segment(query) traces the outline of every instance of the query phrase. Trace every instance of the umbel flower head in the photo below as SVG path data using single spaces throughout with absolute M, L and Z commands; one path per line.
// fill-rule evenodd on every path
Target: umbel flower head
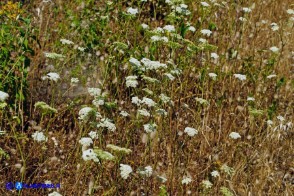
M 0 101 L 4 101 L 10 96 L 8 94 L 2 91 L 0 91 Z
M 109 144 L 105 147 L 108 148 L 113 151 L 117 153 L 128 154 L 129 154 L 133 151 L 132 150 L 125 148 L 120 147 L 115 145 Z
M 36 131 L 32 136 L 34 140 L 38 142 L 47 141 L 48 139 L 44 134 L 43 132 Z
M 99 163 L 99 159 L 97 158 L 97 154 L 95 153 L 93 149 L 90 149 L 83 151 L 82 157 L 84 161 L 94 160 L 92 161 L 97 162 Z
M 120 164 L 120 172 L 121 170 L 120 174 L 123 179 L 127 179 L 128 178 L 130 173 L 133 171 L 131 167 L 131 166 L 124 164 Z
M 52 81 L 57 82 L 60 78 L 59 74 L 52 72 L 48 73 L 46 76 L 42 76 L 41 79 L 44 80 L 48 79 Z
M 109 160 L 107 161 L 111 160 L 114 160 L 115 158 L 112 154 L 106 151 L 100 150 L 102 149 L 96 148 L 94 146 L 94 151 L 97 155 L 98 158 L 102 160 Z
M 51 107 L 47 104 L 44 102 L 36 102 L 35 104 L 35 108 L 37 108 L 41 109 L 42 113 L 57 113 L 57 110 L 56 109 Z
M 93 108 L 89 107 L 86 107 L 82 108 L 79 112 L 79 119 L 82 120 L 88 120 L 89 114 L 89 113 L 93 111 Z
M 143 169 L 145 170 L 141 170 L 140 169 L 139 174 L 143 176 L 150 177 L 152 176 L 153 170 L 151 166 L 147 166 Z

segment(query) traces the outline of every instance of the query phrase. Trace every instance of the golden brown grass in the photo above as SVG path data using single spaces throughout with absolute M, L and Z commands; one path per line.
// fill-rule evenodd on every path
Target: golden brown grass
M 46 195 L 53 191 L 44 189 L 24 189 L 19 193 L 15 190 L 11 191 L 5 190 L 5 183 L 20 181 L 27 183 L 42 183 L 46 180 L 62 184 L 58 192 L 63 195 L 87 195 L 90 189 L 90 195 L 160 195 L 160 186 L 165 185 L 168 195 L 222 195 L 219 188 L 226 187 L 235 195 L 292 195 L 294 182 L 293 125 L 285 131 L 273 131 L 280 123 L 276 116 L 282 115 L 286 122 L 293 122 L 294 112 L 293 54 L 294 48 L 293 22 L 289 23 L 289 15 L 285 10 L 294 8 L 290 0 L 276 1 L 227 1 L 227 8 L 212 7 L 210 13 L 199 22 L 199 18 L 205 15 L 201 10 L 200 1 L 186 1 L 193 15 L 187 20 L 196 27 L 196 33 L 188 32 L 185 38 L 197 44 L 201 35 L 200 30 L 208 27 L 211 22 L 217 27 L 208 42 L 218 47 L 215 51 L 220 56 L 217 65 L 209 60 L 210 51 L 199 51 L 189 55 L 185 46 L 172 52 L 168 46 L 159 44 L 153 59 L 165 62 L 171 58 L 183 72 L 177 79 L 171 82 L 162 76 L 162 72 L 150 73 L 150 77 L 154 77 L 163 81 L 160 85 L 150 84 L 142 80 L 136 90 L 125 88 L 125 77 L 133 74 L 130 69 L 126 69 L 130 56 L 151 58 L 151 52 L 145 52 L 146 46 L 150 50 L 149 36 L 138 28 L 141 23 L 148 23 L 151 29 L 168 24 L 164 19 L 163 13 L 171 11 L 168 5 L 156 8 L 159 19 L 149 20 L 157 1 L 150 1 L 141 9 L 143 13 L 135 19 L 123 20 L 120 11 L 132 6 L 139 7 L 134 1 L 115 1 L 106 9 L 106 3 L 99 1 L 56 1 L 52 4 L 35 0 L 24 6 L 25 12 L 30 12 L 33 17 L 32 24 L 35 28 L 40 45 L 32 41 L 36 53 L 32 60 L 29 74 L 30 92 L 23 128 L 12 119 L 13 114 L 8 111 L 0 111 L 1 129 L 8 132 L 0 138 L 0 146 L 11 158 L 1 158 L 0 176 L 1 180 L 0 195 Z M 109 93 L 108 102 L 117 102 L 116 109 L 98 108 L 101 114 L 113 120 L 117 128 L 116 132 L 100 131 L 99 139 L 94 141 L 94 146 L 107 151 L 106 144 L 113 144 L 130 149 L 132 153 L 114 161 L 104 161 L 100 164 L 82 160 L 82 150 L 78 140 L 94 128 L 90 123 L 79 123 L 78 113 L 82 105 L 90 105 L 93 99 L 85 93 L 72 99 L 78 88 L 69 90 L 66 96 L 62 96 L 67 89 L 71 77 L 79 77 L 83 86 L 100 88 Z M 142 89 L 146 87 L 153 91 L 154 95 L 149 97 L 159 103 L 159 94 L 164 93 L 174 101 L 174 105 L 160 104 L 168 113 L 167 117 L 158 115 L 136 119 L 136 106 L 130 102 L 132 96 L 147 96 Z M 41 113 L 33 108 L 36 101 L 44 101 L 59 111 L 54 115 L 46 115 L 41 122 Z M 58 42 L 62 38 L 69 39 L 80 45 L 85 45 L 89 48 L 84 55 L 78 55 L 72 48 L 60 49 L 65 47 Z M 62 78 L 58 84 L 40 80 L 41 76 L 49 72 L 48 67 L 51 63 L 55 66 L 54 70 L 59 72 Z M 128 164 L 133 168 L 133 172 L 127 180 L 120 178 L 119 163 Z M 61 61 L 50 61 L 43 56 L 44 51 L 66 54 L 68 57 Z M 30 135 L 41 128 L 48 137 L 48 141 L 44 143 L 35 142 Z M 154 172 L 151 178 L 141 178 L 136 169 L 151 165 Z M 158 125 L 156 134 L 147 135 L 142 127 L 151 120 Z M 244 23 L 237 19 L 245 14 L 240 9 L 254 4 L 255 8 L 246 17 L 248 21 Z M 128 48 L 123 55 L 115 50 L 112 44 L 116 42 L 128 43 Z M 184 132 L 185 127 L 195 127 L 199 132 L 196 136 L 190 137 Z M 214 186 L 208 190 L 204 189 L 200 183 L 204 180 L 210 180 Z M 225 164 L 234 169 L 234 174 L 228 175 L 220 168 Z M 247 80 L 243 81 L 234 78 L 235 72 L 247 75 Z M 188 186 L 181 183 L 184 176 L 190 176 L 193 180 Z M 230 132 L 238 132 L 242 137 L 236 140 L 229 138 Z M 277 31 L 272 31 L 269 25 L 275 21 L 281 28 Z M 124 118 L 119 115 L 120 109 L 130 112 L 130 117 Z M 226 58 L 233 50 L 237 50 L 239 58 Z M 202 105 L 194 99 L 198 97 L 208 101 L 210 105 Z M 276 45 L 280 50 L 278 54 L 274 54 L 268 49 Z M 210 173 L 215 170 L 219 171 L 221 177 L 213 178 Z M 100 20 L 103 15 L 109 15 L 109 21 L 105 24 Z M 218 75 L 215 81 L 207 76 L 210 71 Z M 158 180 L 157 175 L 166 176 L 167 182 L 163 183 Z M 76 21 L 78 26 L 85 26 L 78 30 L 69 26 Z M 261 115 L 250 112 L 251 108 L 264 111 Z M 45 8 L 38 18 L 35 8 Z M 256 98 L 254 102 L 247 102 L 247 96 Z M 276 78 L 269 79 L 265 77 L 274 73 Z M 266 122 L 270 119 L 275 123 L 271 127 Z M 276 59 L 272 65 L 265 63 L 271 59 Z M 52 137 L 56 138 L 59 145 L 55 146 Z M 175 27 L 179 28 L 178 23 L 174 22 Z M 260 23 L 267 19 L 267 24 Z

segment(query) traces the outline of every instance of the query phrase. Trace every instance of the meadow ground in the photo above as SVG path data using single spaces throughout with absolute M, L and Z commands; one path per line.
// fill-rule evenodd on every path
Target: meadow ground
M 242 195 L 293 195 L 294 187 L 293 121 L 294 113 L 294 5 L 291 0 L 244 1 L 240 0 L 114 0 L 107 1 L 85 0 L 26 0 L 21 3 L 1 0 L 0 8 L 0 195 L 43 195 L 56 196 L 65 195 L 221 195 L 225 196 Z M 15 182 L 30 184 L 42 183 L 48 185 L 17 190 Z M 49 184 L 53 184 L 58 188 L 49 188 Z

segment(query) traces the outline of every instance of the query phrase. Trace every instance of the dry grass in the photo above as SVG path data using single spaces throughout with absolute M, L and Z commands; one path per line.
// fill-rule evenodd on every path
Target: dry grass
M 146 4 L 141 5 L 138 1 L 114 1 L 108 5 L 102 1 L 67 1 L 57 0 L 52 3 L 46 3 L 36 0 L 24 5 L 23 9 L 26 14 L 30 13 L 33 30 L 31 33 L 37 37 L 38 42 L 31 40 L 30 44 L 36 53 L 30 56 L 31 62 L 28 80 L 29 84 L 29 95 L 24 104 L 24 110 L 0 110 L 0 128 L 7 133 L 0 136 L 0 146 L 7 156 L 2 156 L 0 174 L 1 180 L 0 195 L 47 195 L 54 190 L 41 189 L 6 190 L 5 186 L 7 182 L 43 183 L 47 180 L 61 184 L 61 188 L 55 190 L 64 195 L 226 195 L 220 191 L 225 186 L 234 195 L 292 195 L 294 190 L 293 138 L 294 96 L 294 82 L 293 78 L 294 50 L 293 18 L 285 11 L 294 7 L 290 0 L 244 1 L 229 1 L 219 6 L 207 1 L 211 6 L 205 10 L 198 1 L 185 1 L 191 13 L 183 24 L 179 21 L 168 21 L 167 16 L 171 11 L 171 7 L 162 1 L 149 0 Z M 177 49 L 163 43 L 152 44 L 150 40 L 151 34 L 139 27 L 144 22 L 152 29 L 170 24 L 174 25 L 177 33 L 180 33 L 180 25 L 190 22 L 196 29 L 196 33 L 189 31 L 185 34 L 185 40 L 179 40 L 167 35 L 169 39 L 182 45 Z M 101 164 L 82 160 L 82 147 L 79 141 L 82 137 L 88 137 L 89 131 L 97 131 L 100 137 L 94 140 L 93 146 L 110 152 L 117 157 L 112 161 L 100 160 Z M 167 70 L 148 71 L 143 74 L 159 80 L 160 84 L 147 82 L 142 79 L 142 74 L 134 69 L 129 62 L 130 56 L 140 60 L 144 57 L 169 65 Z M 99 120 L 93 117 L 86 123 L 78 119 L 79 110 L 85 106 L 93 107 L 104 117 L 111 119 L 115 124 L 117 130 L 113 132 L 97 127 Z M 107 104 L 97 107 L 92 104 L 93 97 L 88 94 L 86 87 L 96 87 L 107 93 L 105 97 Z M 157 103 L 157 107 L 137 106 L 130 101 L 134 96 L 151 98 Z M 43 115 L 33 104 L 42 100 L 59 111 L 55 114 Z M 171 59 L 182 72 L 175 80 L 171 81 L 162 74 L 173 69 L 171 65 L 166 62 Z M 190 42 L 199 47 L 201 36 L 217 48 L 188 51 Z M 106 147 L 108 143 L 133 150 L 129 155 L 116 154 Z M 120 175 L 120 164 L 128 164 L 134 170 L 125 181 Z M 137 88 L 126 88 L 126 76 L 139 75 Z M 58 72 L 61 78 L 57 83 L 40 79 L 49 72 Z M 37 142 L 32 139 L 32 134 L 41 129 L 48 138 L 48 142 Z M 149 165 L 154 169 L 151 177 L 143 177 L 136 171 Z M 136 17 L 131 18 L 123 14 L 128 7 L 138 7 L 140 12 Z M 61 60 L 55 60 L 45 57 L 43 52 L 54 52 L 66 56 Z M 156 132 L 145 133 L 143 125 L 150 122 L 157 124 Z M 183 132 L 187 126 L 198 130 L 198 134 L 192 137 Z M 150 117 L 137 116 L 138 108 L 145 108 L 151 113 Z M 158 96 L 162 93 L 170 97 L 173 103 L 163 103 Z M 200 29 L 212 28 L 213 34 L 209 37 L 201 35 Z M 77 77 L 80 81 L 79 86 L 70 87 L 70 77 Z M 74 45 L 62 45 L 59 40 L 63 38 L 73 41 Z M 238 132 L 242 137 L 234 140 L 228 135 L 232 132 Z M 245 82 L 235 78 L 233 74 L 246 74 Z M 159 107 L 167 111 L 167 116 L 159 115 L 155 112 Z M 209 180 L 212 184 L 212 188 L 204 188 L 202 180 Z M 186 185 L 182 185 L 182 180 L 187 175 L 193 181 Z M 213 60 L 210 56 L 211 51 L 219 55 L 219 60 Z M 243 7 L 253 7 L 251 12 L 244 15 Z M 274 22 L 280 27 L 277 31 L 273 31 L 270 24 Z M 273 46 L 279 47 L 279 53 L 274 53 L 268 49 Z M 223 169 L 225 165 L 231 167 L 234 172 L 230 174 Z M 131 115 L 125 118 L 119 114 L 123 109 Z M 210 104 L 202 104 L 194 98 L 202 98 Z M 85 52 L 77 51 L 76 46 L 86 47 Z M 216 80 L 209 77 L 208 73 L 217 73 Z M 214 177 L 210 174 L 218 170 L 220 177 Z M 17 122 L 13 116 L 22 116 L 21 122 Z M 162 183 L 158 176 L 163 176 L 168 180 Z M 144 88 L 151 90 L 154 95 L 148 95 Z M 248 20 L 244 23 L 238 19 L 242 16 Z M 247 97 L 254 97 L 255 101 L 247 101 Z M 272 74 L 277 74 L 273 79 L 266 78 Z M 278 120 L 277 116 L 283 116 L 285 121 Z M 234 51 L 238 51 L 237 56 L 232 58 Z M 35 8 L 40 8 L 39 17 Z M 269 125 L 268 120 L 272 120 L 273 124 Z M 56 146 L 53 137 L 58 141 Z

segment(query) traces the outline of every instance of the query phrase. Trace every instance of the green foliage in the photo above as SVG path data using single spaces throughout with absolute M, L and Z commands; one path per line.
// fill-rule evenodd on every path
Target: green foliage
M 31 21 L 29 15 L 27 18 L 22 14 L 22 10 L 19 5 L 13 4 L 11 2 L 4 5 L 9 7 L 5 12 L 5 14 L 0 15 L 0 22 L 1 24 L 0 35 L 0 90 L 1 90 L 9 94 L 9 98 L 8 102 L 11 107 L 14 103 L 16 105 L 20 102 L 25 101 L 28 93 L 27 89 L 28 87 L 27 79 L 28 73 L 28 68 L 30 65 L 30 56 L 34 54 L 34 50 L 30 46 L 31 40 L 35 39 L 32 34 Z M 20 14 L 16 17 L 13 17 L 17 14 L 14 13 Z

